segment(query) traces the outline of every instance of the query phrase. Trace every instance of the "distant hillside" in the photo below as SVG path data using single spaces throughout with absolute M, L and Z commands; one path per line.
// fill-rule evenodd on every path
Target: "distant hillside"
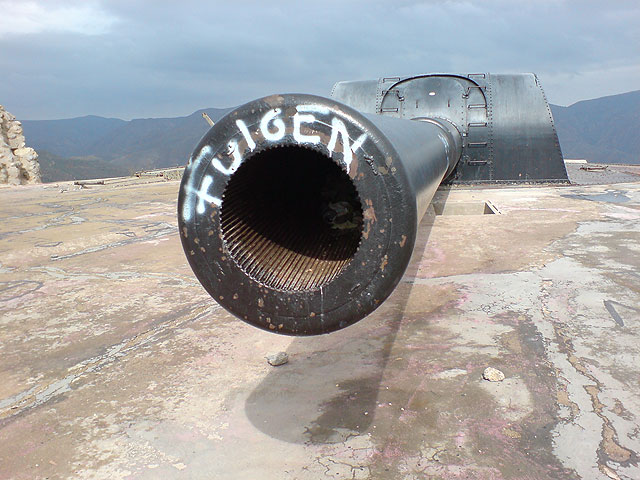
M 581 158 L 596 163 L 640 164 L 640 99 L 640 90 L 623 94 L 598 98 L 579 102 L 567 107 L 551 105 L 552 112 L 554 117 L 563 154 L 565 158 Z
M 207 109 L 198 111 L 187 117 L 151 119 L 135 119 L 122 126 L 97 142 L 93 146 L 94 154 L 104 159 L 123 166 L 133 166 L 136 170 L 172 166 L 185 164 L 197 143 L 210 127 L 202 116 L 202 112 L 206 112 L 213 121 L 217 121 L 232 109 Z
M 92 116 L 63 120 L 35 121 L 23 121 L 24 132 L 29 145 L 33 146 L 40 154 L 44 181 L 93 178 L 127 174 L 139 170 L 165 167 L 185 164 L 194 147 L 209 127 L 201 115 L 204 111 L 216 122 L 232 109 L 210 109 L 198 111 L 187 117 L 125 120 Z M 640 95 L 640 90 L 624 94 L 583 101 L 567 107 L 551 105 L 563 153 L 566 158 L 583 158 L 592 162 L 640 164 Z
M 93 172 L 109 171 L 94 178 L 110 176 L 115 172 L 126 172 L 121 174 L 127 174 L 134 171 L 185 164 L 195 145 L 209 128 L 201 113 L 206 112 L 215 122 L 232 109 L 211 109 L 198 111 L 187 117 L 152 119 L 137 119 L 129 121 L 92 116 L 64 120 L 22 121 L 25 136 L 30 144 L 41 154 L 45 152 L 44 160 L 50 168 L 49 173 L 42 181 L 54 181 L 66 179 L 80 179 L 93 178 Z M 88 162 L 92 160 L 97 163 L 93 169 Z
M 25 136 L 36 151 L 45 150 L 50 153 L 64 157 L 83 156 L 92 154 L 91 150 L 94 144 L 102 138 L 108 137 L 114 130 L 128 123 L 124 120 L 94 116 L 82 117 L 62 120 L 22 121 L 23 128 Z
M 100 178 L 105 178 L 131 175 L 133 171 L 123 166 L 115 165 L 107 161 L 93 157 L 73 158 L 65 158 L 50 153 L 45 150 L 39 150 L 38 153 L 42 182 L 48 182 Z

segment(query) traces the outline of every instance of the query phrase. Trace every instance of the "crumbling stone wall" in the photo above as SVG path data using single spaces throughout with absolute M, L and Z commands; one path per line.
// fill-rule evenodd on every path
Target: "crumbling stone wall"
M 41 183 L 40 168 L 38 161 L 38 156 L 34 149 L 26 146 L 21 123 L 15 119 L 13 115 L 6 111 L 2 105 L 0 105 L 0 184 L 10 184 L 15 185 L 37 183 Z

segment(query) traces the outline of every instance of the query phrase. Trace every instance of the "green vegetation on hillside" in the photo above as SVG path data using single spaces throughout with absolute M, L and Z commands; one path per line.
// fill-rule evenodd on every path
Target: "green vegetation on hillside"
M 55 155 L 43 150 L 38 151 L 42 182 L 50 182 L 70 180 L 76 180 L 125 176 L 133 173 L 131 169 L 118 165 L 93 157 L 82 157 L 66 158 Z

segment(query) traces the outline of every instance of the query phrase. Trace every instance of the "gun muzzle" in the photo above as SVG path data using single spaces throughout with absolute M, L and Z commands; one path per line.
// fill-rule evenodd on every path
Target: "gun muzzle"
M 286 94 L 262 98 L 241 106 L 216 123 L 198 144 L 183 175 L 178 204 L 178 218 L 183 248 L 198 279 L 213 298 L 234 315 L 262 329 L 288 335 L 310 335 L 326 333 L 351 325 L 373 311 L 390 295 L 402 277 L 413 251 L 418 224 L 441 181 L 453 171 L 461 154 L 461 137 L 456 127 L 445 119 L 404 120 L 359 112 L 337 101 L 312 95 Z

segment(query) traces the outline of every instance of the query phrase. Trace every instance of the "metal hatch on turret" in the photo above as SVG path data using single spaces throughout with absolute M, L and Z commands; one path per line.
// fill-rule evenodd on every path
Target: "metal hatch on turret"
M 533 74 L 503 74 L 475 73 L 462 75 L 437 73 L 402 77 L 382 77 L 377 80 L 344 82 L 337 82 L 332 91 L 331 97 L 363 112 L 410 120 L 443 119 L 453 124 L 461 134 L 463 141 L 462 157 L 455 170 L 445 183 L 456 184 L 495 183 L 560 183 L 568 181 L 551 111 L 537 77 Z

